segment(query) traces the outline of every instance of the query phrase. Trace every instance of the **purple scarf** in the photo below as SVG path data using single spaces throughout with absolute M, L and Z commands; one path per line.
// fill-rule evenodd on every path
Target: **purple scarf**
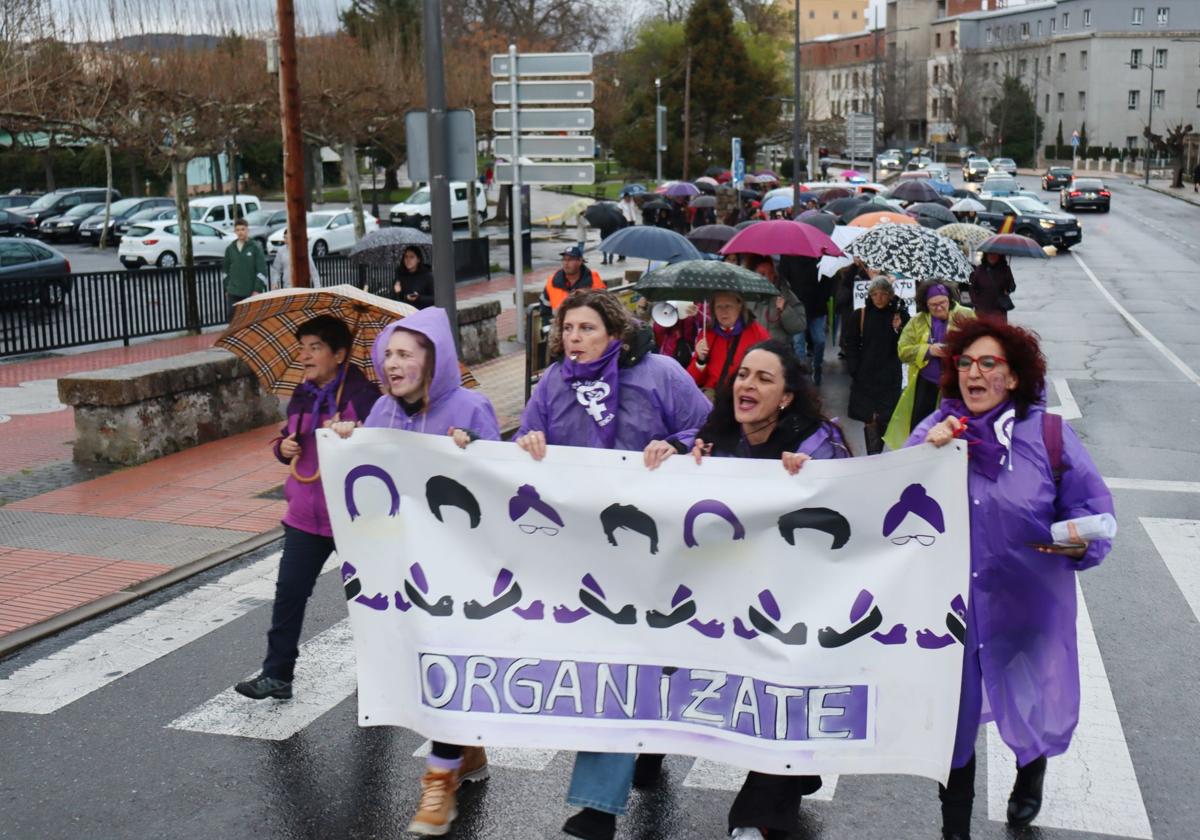
M 714 333 L 729 340 L 734 339 L 742 333 L 745 327 L 743 319 L 739 316 L 733 325 L 727 329 L 722 327 L 719 323 L 714 320 L 713 329 Z
M 942 359 L 930 354 L 927 358 L 927 364 L 920 370 L 920 376 L 934 383 L 940 383 L 942 371 Z M 948 331 L 949 317 L 944 321 L 930 314 L 931 328 L 928 344 L 932 345 L 942 343 L 945 339 Z
M 599 447 L 609 449 L 614 447 L 616 435 L 616 415 L 619 398 L 618 365 L 622 347 L 620 339 L 613 339 L 601 356 L 591 362 L 577 362 L 568 357 L 563 360 L 561 370 L 563 378 L 574 392 L 578 402 L 594 423 Z
M 311 413 L 313 420 L 313 432 L 319 427 L 322 417 L 330 418 L 337 413 L 337 394 L 340 386 L 345 377 L 346 369 L 345 365 L 339 365 L 337 373 L 334 378 L 323 386 L 319 386 L 306 379 L 295 390 L 295 394 L 302 394 L 311 395 L 312 399 Z M 297 426 L 297 432 L 302 432 L 301 426 L 302 420 Z
M 1010 398 L 979 416 L 972 415 L 963 401 L 948 398 L 942 401 L 941 408 L 959 418 L 967 417 L 966 428 L 961 437 L 968 442 L 969 465 L 974 471 L 994 482 L 1005 468 L 1012 470 L 1011 453 L 1013 427 L 1015 423 L 1015 410 Z

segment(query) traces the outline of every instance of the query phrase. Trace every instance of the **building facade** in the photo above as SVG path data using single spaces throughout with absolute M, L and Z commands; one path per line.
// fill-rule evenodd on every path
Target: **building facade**
M 868 27 L 868 0 L 803 0 L 801 11 L 801 42 L 810 41 L 824 36 L 858 34 Z M 794 0 L 777 0 L 790 21 L 791 20 Z

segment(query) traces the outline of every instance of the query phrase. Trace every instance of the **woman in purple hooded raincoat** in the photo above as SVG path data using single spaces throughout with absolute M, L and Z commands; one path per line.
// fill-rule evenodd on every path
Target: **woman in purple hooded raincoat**
M 573 293 L 556 311 L 549 346 L 551 356 L 559 359 L 545 371 L 522 415 L 516 443 L 538 461 L 545 456 L 547 445 L 580 446 L 641 452 L 653 440 L 674 440 L 687 452 L 695 434 L 711 410 L 710 403 L 683 368 L 672 359 L 655 353 L 651 330 L 634 322 L 616 298 L 604 291 L 588 290 Z M 586 840 L 611 840 L 615 834 L 616 816 L 626 811 L 629 793 L 636 780 L 639 785 L 655 780 L 663 757 L 581 752 L 577 756 L 567 802 L 583 809 L 566 821 L 563 831 Z
M 1111 540 L 1084 541 L 1070 524 L 1071 545 L 1051 545 L 1050 524 L 1096 514 L 1113 514 L 1112 496 L 1086 450 L 1070 427 L 1045 414 L 1043 402 L 1046 365 L 1035 334 L 988 317 L 963 323 L 948 336 L 941 406 L 914 430 L 906 445 L 929 443 L 941 447 L 958 435 L 968 440 L 971 535 L 971 575 L 960 707 L 951 774 L 941 792 L 944 838 L 968 838 L 974 790 L 974 747 L 979 723 L 994 719 L 1002 739 L 1015 752 L 1018 774 L 1007 808 L 1010 825 L 1030 825 L 1040 810 L 1047 758 L 1066 752 L 1079 717 L 1079 677 L 1076 635 L 1076 572 L 1098 564 L 1110 551 Z
M 372 361 L 386 393 L 377 400 L 362 426 L 452 436 L 461 448 L 477 439 L 500 440 L 498 422 L 491 402 L 482 393 L 463 388 L 450 324 L 444 309 L 429 307 L 383 328 L 372 346 Z M 408 829 L 410 833 L 439 836 L 448 832 L 456 814 L 456 792 L 461 783 L 486 779 L 489 773 L 483 747 L 468 747 L 434 742 L 421 783 L 421 797 L 418 809 Z M 357 423 L 337 423 L 331 428 L 344 437 L 350 437 Z

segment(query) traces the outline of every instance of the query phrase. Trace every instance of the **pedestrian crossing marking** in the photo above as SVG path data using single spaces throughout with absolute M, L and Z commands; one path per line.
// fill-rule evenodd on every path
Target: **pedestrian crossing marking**
M 40 714 L 50 714 L 231 622 L 257 607 L 270 602 L 274 589 L 273 579 L 281 554 L 277 552 L 190 592 L 88 636 L 51 655 L 18 669 L 0 682 L 0 711 Z
M 1043 807 L 1034 825 L 1043 828 L 1057 828 L 1147 840 L 1153 837 L 1138 781 L 1084 598 L 1077 580 L 1076 585 L 1078 602 L 1077 629 L 1081 692 L 1080 720 L 1067 753 L 1050 759 L 1045 778 Z M 994 724 L 987 725 L 987 779 L 989 820 L 1002 822 L 1006 820 L 1007 802 L 1016 775 L 1014 756 L 1001 739 Z
M 1200 621 L 1200 521 L 1143 517 L 1139 520 L 1151 539 L 1196 619 Z
M 740 790 L 747 773 L 745 769 L 703 758 L 696 758 L 682 784 L 685 787 L 713 790 L 734 791 Z M 813 794 L 805 795 L 804 800 L 832 801 L 836 790 L 838 779 L 838 775 L 822 775 L 822 789 Z
M 1067 379 L 1059 377 L 1051 379 L 1059 399 L 1059 406 L 1047 409 L 1048 412 L 1060 415 L 1063 420 L 1072 420 L 1081 419 L 1083 415 L 1069 387 Z
M 495 747 L 486 746 L 488 766 L 533 771 L 544 771 L 554 759 L 559 751 L 551 749 Z M 427 740 L 412 753 L 414 757 L 423 758 L 429 755 L 433 743 Z
M 340 621 L 301 645 L 293 683 L 295 697 L 286 701 L 267 700 L 257 701 L 241 696 L 232 687 L 167 725 L 173 729 L 278 741 L 285 740 L 306 727 L 354 693 L 357 687 L 356 660 L 349 618 Z

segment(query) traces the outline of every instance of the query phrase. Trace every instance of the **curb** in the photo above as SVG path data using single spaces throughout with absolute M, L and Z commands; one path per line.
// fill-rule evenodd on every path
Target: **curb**
M 16 630 L 0 639 L 0 657 L 4 657 L 32 643 L 144 597 L 214 567 L 247 554 L 281 538 L 284 532 L 281 526 L 267 532 L 256 535 L 227 548 L 220 550 L 118 591 L 51 617 L 36 624 Z
M 1179 191 L 1175 191 L 1170 188 L 1161 188 L 1149 185 L 1139 182 L 1138 186 L 1153 192 L 1164 195 L 1194 206 L 1200 206 L 1200 201 L 1194 201 L 1181 194 L 1186 192 L 1186 185 Z

